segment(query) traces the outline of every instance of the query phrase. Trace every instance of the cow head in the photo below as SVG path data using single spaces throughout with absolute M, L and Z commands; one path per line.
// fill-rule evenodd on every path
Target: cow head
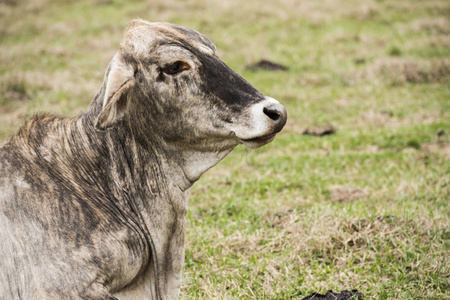
M 162 139 L 166 143 L 171 143 L 202 151 L 232 148 L 241 142 L 252 149 L 270 142 L 286 123 L 287 115 L 285 108 L 277 101 L 262 94 L 218 58 L 214 44 L 206 37 L 193 30 L 166 23 L 151 23 L 141 20 L 135 20 L 130 23 L 125 32 L 120 51 L 116 54 L 109 67 L 105 79 L 106 84 L 103 101 L 103 107 L 97 119 L 96 128 L 102 130 L 116 126 L 127 117 L 139 126 L 139 131 L 144 135 Z

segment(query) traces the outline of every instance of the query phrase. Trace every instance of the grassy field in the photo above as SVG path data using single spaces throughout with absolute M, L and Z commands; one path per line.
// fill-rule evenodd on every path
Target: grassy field
M 121 1 L 93 0 L 88 1 L 0 0 L 0 141 L 16 130 L 23 115 L 38 111 L 77 114 L 85 109 L 101 86 L 104 71 L 118 47 L 127 21 L 137 17 L 153 21 L 168 21 L 195 29 L 212 38 L 223 60 L 263 92 L 277 99 L 287 107 L 290 118 L 284 130 L 273 143 L 255 151 L 240 147 L 202 178 L 191 190 L 182 299 L 300 299 L 309 294 L 329 290 L 358 289 L 366 299 L 450 299 L 450 2 L 446 0 L 381 0 L 377 1 L 335 0 L 285 0 L 266 2 L 254 0 Z M 264 58 L 288 67 L 287 71 L 251 71 L 245 67 Z M 302 135 L 305 129 L 330 123 L 338 130 L 335 134 L 319 137 Z

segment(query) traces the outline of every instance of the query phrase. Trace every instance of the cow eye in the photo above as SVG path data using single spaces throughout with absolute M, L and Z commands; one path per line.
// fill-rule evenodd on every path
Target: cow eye
M 163 72 L 167 74 L 172 75 L 182 72 L 182 71 L 190 69 L 190 65 L 188 63 L 181 61 L 177 61 L 175 62 L 170 64 L 163 69 Z

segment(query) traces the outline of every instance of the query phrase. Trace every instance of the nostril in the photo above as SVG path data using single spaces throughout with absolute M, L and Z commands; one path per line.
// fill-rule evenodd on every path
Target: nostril
M 275 107 L 271 106 L 263 108 L 263 112 L 271 119 L 274 121 L 276 121 L 280 119 L 280 114 L 281 114 Z

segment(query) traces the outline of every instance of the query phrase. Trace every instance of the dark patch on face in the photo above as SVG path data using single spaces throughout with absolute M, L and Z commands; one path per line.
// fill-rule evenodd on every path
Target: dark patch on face
M 203 92 L 212 98 L 225 103 L 232 111 L 236 113 L 249 106 L 264 99 L 264 95 L 257 90 L 243 78 L 218 59 L 214 57 L 206 56 L 200 56 L 199 58 L 202 62 L 202 66 L 198 69 L 202 80 L 201 88 Z
M 263 100 L 266 97 L 256 89 L 242 77 L 230 68 L 215 55 L 209 55 L 202 52 L 196 48 L 188 41 L 178 36 L 175 36 L 169 32 L 165 31 L 164 34 L 168 35 L 172 41 L 167 44 L 173 44 L 186 49 L 193 53 L 200 61 L 201 65 L 198 70 L 202 80 L 201 89 L 207 96 L 207 97 L 226 104 L 233 112 L 239 112 L 244 108 L 252 104 Z M 205 40 L 206 39 L 194 32 L 190 32 L 192 38 L 203 44 L 206 47 L 211 48 L 210 42 Z M 199 39 L 201 37 L 204 39 Z

